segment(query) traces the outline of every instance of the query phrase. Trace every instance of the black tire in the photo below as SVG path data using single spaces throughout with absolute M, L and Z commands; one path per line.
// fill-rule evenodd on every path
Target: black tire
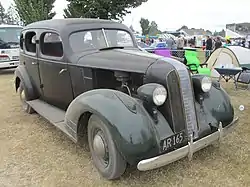
M 92 115 L 89 120 L 88 125 L 88 139 L 90 151 L 92 156 L 93 162 L 95 166 L 101 175 L 105 178 L 111 180 L 119 178 L 125 171 L 127 166 L 127 163 L 118 151 L 115 145 L 110 132 L 106 123 L 97 116 L 96 115 Z M 101 157 L 103 156 L 98 155 L 97 151 L 94 150 L 94 139 L 96 136 L 101 137 L 102 142 L 104 142 L 103 145 L 106 145 L 105 152 L 105 156 Z
M 29 105 L 28 105 L 26 97 L 26 94 L 24 88 L 24 86 L 21 81 L 19 88 L 18 87 L 18 92 L 19 96 L 22 106 L 23 109 L 26 113 L 31 114 L 35 112 L 31 106 Z

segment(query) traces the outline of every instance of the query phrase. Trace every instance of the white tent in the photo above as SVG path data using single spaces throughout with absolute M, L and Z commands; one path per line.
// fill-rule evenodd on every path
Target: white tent
M 243 38 L 245 37 L 241 35 L 228 29 L 226 29 L 226 36 L 232 38 Z
M 211 55 L 207 61 L 208 67 L 211 71 L 211 76 L 214 77 L 219 77 L 219 73 L 213 68 L 219 67 L 223 67 L 222 66 L 230 68 L 235 67 L 246 67 L 250 68 L 250 49 L 245 48 L 238 46 L 227 46 L 229 47 L 220 48 L 214 51 Z

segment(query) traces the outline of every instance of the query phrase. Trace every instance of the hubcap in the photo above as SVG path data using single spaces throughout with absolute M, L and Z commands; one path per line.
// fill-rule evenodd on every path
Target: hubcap
M 23 89 L 20 93 L 20 101 L 21 99 L 23 109 L 26 110 L 28 106 L 28 104 L 26 102 L 26 96 L 24 91 Z
M 103 133 L 100 131 L 98 131 L 95 135 L 93 141 L 93 148 L 95 155 L 102 164 L 106 166 L 108 163 L 109 158 L 108 155 L 108 151 L 107 146 Z
M 23 90 L 20 94 L 22 102 L 24 102 L 26 98 L 25 93 Z

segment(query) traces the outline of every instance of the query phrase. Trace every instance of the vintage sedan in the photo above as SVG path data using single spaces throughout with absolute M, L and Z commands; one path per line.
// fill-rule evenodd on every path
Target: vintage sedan
M 234 111 L 228 95 L 218 82 L 214 82 L 208 77 L 201 75 L 191 75 L 187 67 L 177 60 L 162 57 L 140 51 L 132 32 L 125 25 L 111 21 L 98 19 L 75 19 L 47 20 L 30 24 L 22 30 L 20 41 L 20 64 L 15 72 L 15 89 L 19 94 L 23 109 L 29 114 L 35 111 L 61 130 L 75 142 L 83 143 L 84 138 L 87 138 L 94 165 L 102 176 L 108 179 L 115 179 L 120 177 L 125 171 L 128 165 L 136 166 L 142 171 L 158 168 L 187 156 L 191 159 L 193 153 L 219 140 L 233 130 L 238 118 L 234 116 Z

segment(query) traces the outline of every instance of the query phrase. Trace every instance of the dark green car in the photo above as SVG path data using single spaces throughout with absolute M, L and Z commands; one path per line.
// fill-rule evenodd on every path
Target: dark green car
M 98 19 L 79 19 L 48 20 L 34 23 L 27 26 L 21 31 L 20 48 L 20 64 L 15 72 L 15 87 L 19 94 L 23 109 L 29 113 L 37 112 L 65 133 L 75 142 L 81 143 L 80 139 L 87 137 L 94 164 L 101 175 L 108 179 L 119 178 L 125 171 L 128 165 L 136 165 L 139 170 L 143 171 L 158 168 L 187 156 L 191 159 L 193 153 L 219 140 L 231 131 L 238 119 L 234 117 L 234 111 L 228 95 L 218 83 L 203 75 L 191 75 L 187 67 L 177 60 L 162 57 L 142 51 L 138 48 L 135 38 L 130 30 L 122 24 L 110 21 Z

